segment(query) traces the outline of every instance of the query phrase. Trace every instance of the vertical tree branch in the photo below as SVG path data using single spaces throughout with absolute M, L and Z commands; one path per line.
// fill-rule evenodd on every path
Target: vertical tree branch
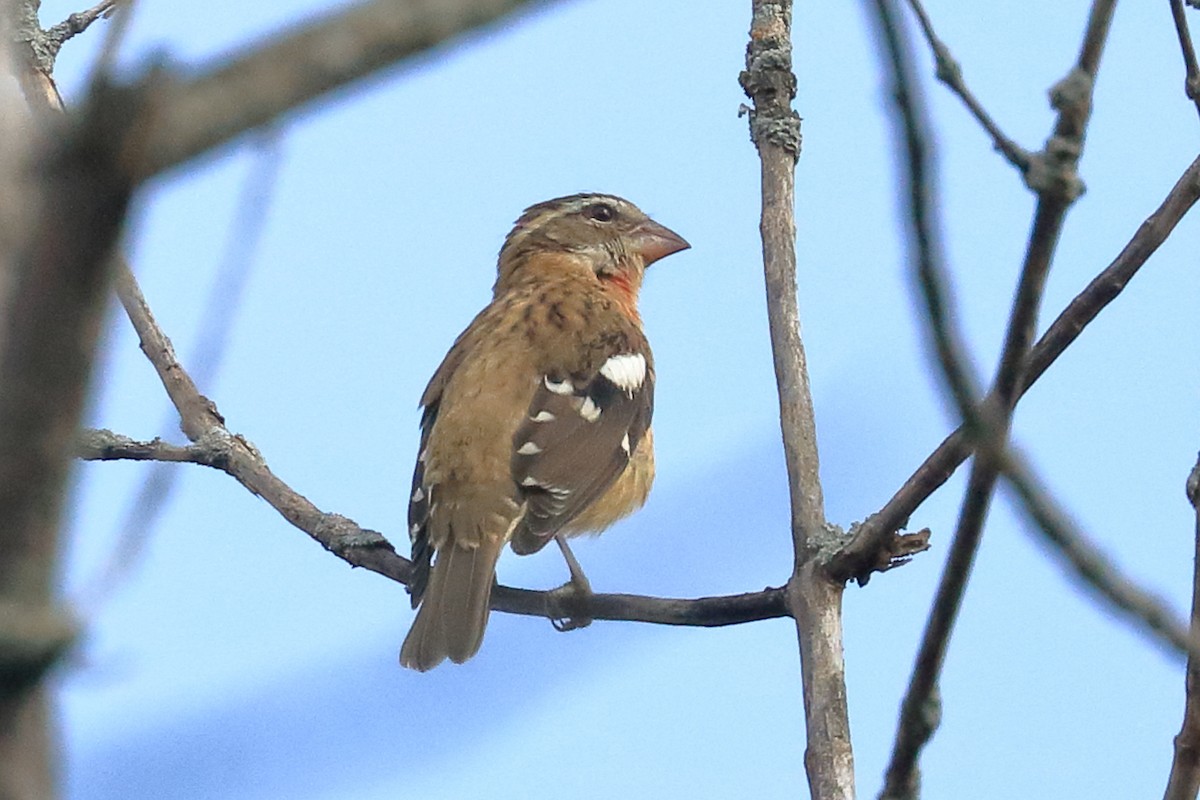
M 1174 739 L 1174 755 L 1164 800 L 1195 800 L 1200 789 L 1200 660 L 1193 655 L 1188 655 L 1185 688 L 1186 698 L 1184 716 L 1181 731 Z M 1193 637 L 1200 637 L 1200 456 L 1186 481 L 1186 493 L 1195 513 L 1195 543 L 1193 573 L 1193 592 L 1191 612 L 1191 633 Z
M 101 325 L 109 274 L 106 266 L 121 230 L 132 188 L 128 175 L 128 131 L 139 117 L 141 96 L 100 87 L 91 94 L 83 114 L 68 127 L 46 118 L 53 145 L 38 148 L 25 166 L 39 183 L 18 196 L 32 209 L 26 230 L 3 238 L 5 275 L 0 285 L 0 521 L 0 664 L 0 796 L 17 800 L 51 797 L 55 794 L 51 736 L 43 677 L 71 640 L 69 616 L 59 607 L 55 590 L 59 553 L 59 528 L 69 461 Z M 56 92 L 27 89 L 49 81 L 49 74 L 39 68 L 30 42 L 24 39 L 16 64 L 31 102 L 53 104 Z M 34 3 L 20 3 L 23 32 L 37 26 Z
M 800 148 L 800 120 L 791 106 L 797 83 L 791 67 L 791 0 L 755 0 L 745 69 L 739 81 L 754 106 L 749 111 L 750 133 L 761 159 L 762 203 L 761 230 L 770 330 L 780 405 L 780 419 L 790 488 L 794 566 L 788 589 L 788 605 L 796 621 L 800 649 L 807 741 L 805 764 L 812 797 L 818 800 L 854 797 L 853 759 L 846 706 L 841 617 L 843 582 L 830 577 L 817 554 L 831 536 L 825 520 L 816 439 L 815 418 L 800 327 L 797 297 L 794 204 L 794 171 Z

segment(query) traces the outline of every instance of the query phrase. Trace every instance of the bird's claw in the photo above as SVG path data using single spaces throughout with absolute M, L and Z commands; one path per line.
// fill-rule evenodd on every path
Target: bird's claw
M 550 606 L 552 613 L 550 617 L 551 623 L 558 632 L 565 632 L 587 627 L 593 622 L 592 618 L 585 615 L 560 614 L 556 612 L 569 610 L 573 606 L 578 607 L 581 601 L 591 597 L 593 593 L 587 580 L 580 574 L 561 586 L 549 591 Z

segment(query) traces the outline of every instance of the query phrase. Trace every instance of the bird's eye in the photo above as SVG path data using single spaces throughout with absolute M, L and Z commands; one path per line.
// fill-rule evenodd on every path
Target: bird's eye
M 588 218 L 602 223 L 611 221 L 615 218 L 617 213 L 615 208 L 611 205 L 607 203 L 596 203 L 586 207 L 583 213 Z

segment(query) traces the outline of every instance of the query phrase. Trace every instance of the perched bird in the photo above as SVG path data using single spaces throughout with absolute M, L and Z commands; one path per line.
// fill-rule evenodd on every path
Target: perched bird
M 502 245 L 492 300 L 456 340 L 422 395 L 421 439 L 408 514 L 414 572 L 409 590 L 418 613 L 400 652 L 401 665 L 425 672 L 448 658 L 459 664 L 477 653 L 486 627 L 497 559 L 506 543 L 519 555 L 535 553 L 554 538 L 603 529 L 644 505 L 654 476 L 651 428 L 655 368 L 636 305 L 646 266 L 690 245 L 623 198 L 600 194 L 578 194 L 533 205 L 522 214 Z

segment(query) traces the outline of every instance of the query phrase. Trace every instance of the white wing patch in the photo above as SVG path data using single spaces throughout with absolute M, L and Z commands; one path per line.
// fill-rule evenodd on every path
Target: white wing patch
M 574 386 L 568 378 L 562 381 L 553 381 L 548 375 L 544 377 L 544 383 L 547 389 L 554 394 L 563 395 L 568 395 L 574 393 Z
M 602 375 L 630 395 L 641 387 L 646 377 L 646 359 L 641 353 L 627 353 L 613 356 L 608 359 L 599 370 Z
M 579 409 L 580 415 L 588 422 L 594 422 L 598 420 L 601 414 L 601 410 L 590 397 L 585 397 L 582 402 Z

